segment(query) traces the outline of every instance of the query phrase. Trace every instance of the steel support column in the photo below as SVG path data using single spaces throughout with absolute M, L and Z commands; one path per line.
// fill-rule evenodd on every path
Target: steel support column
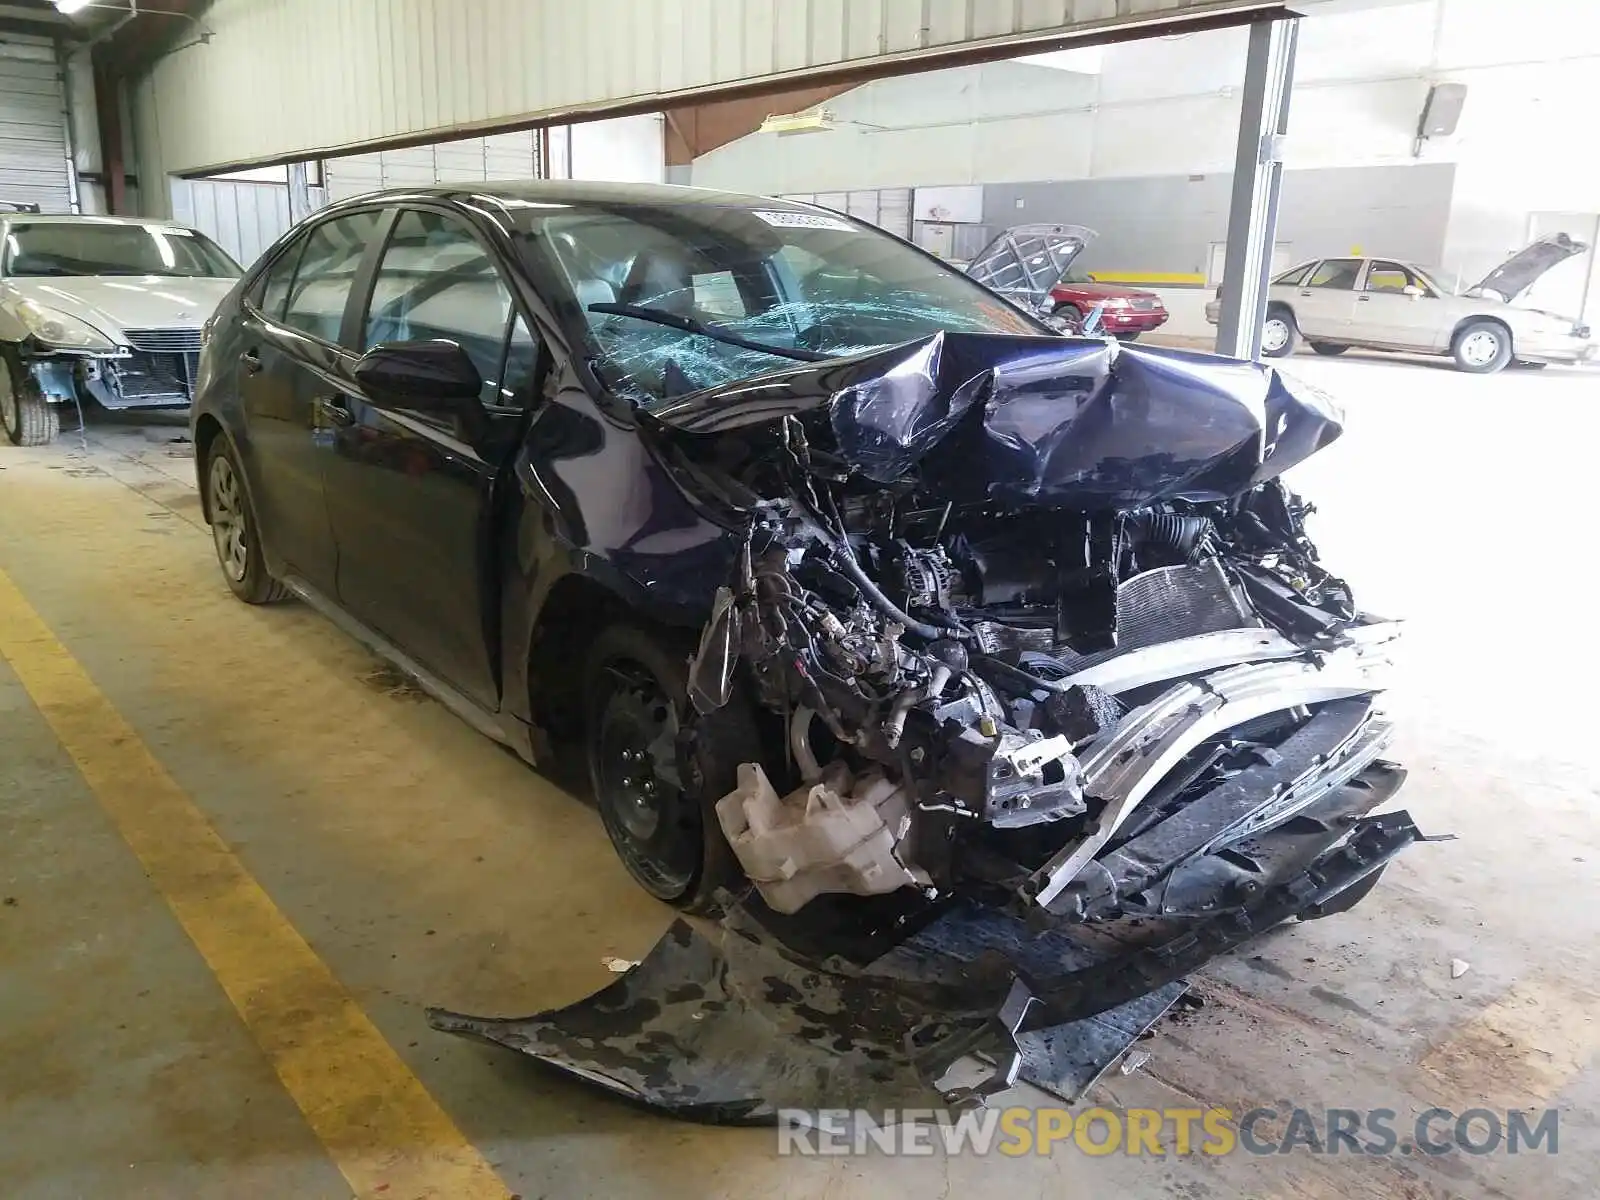
M 1216 351 L 1242 359 L 1259 359 L 1281 184 L 1281 144 L 1287 129 L 1299 19 L 1252 22 L 1250 30 L 1230 211 Z

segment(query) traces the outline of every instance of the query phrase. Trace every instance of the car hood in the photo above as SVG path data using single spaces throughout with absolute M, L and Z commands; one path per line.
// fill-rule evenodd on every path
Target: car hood
M 199 328 L 209 317 L 237 280 L 228 278 L 145 276 L 114 276 L 110 277 L 28 278 L 6 280 L 6 288 L 14 298 L 29 299 L 86 321 L 114 340 L 122 340 L 127 329 L 166 328 Z
M 1485 296 L 1510 303 L 1553 267 L 1588 249 L 1585 243 L 1577 242 L 1563 232 L 1537 240 L 1513 255 L 1494 269 L 1478 284 L 1466 293 L 1470 296 Z
M 992 240 L 966 267 L 966 274 L 992 290 L 1015 300 L 1038 304 L 1061 278 L 1096 233 L 1083 226 L 1052 224 L 1031 224 L 1008 228 Z
M 1052 295 L 1058 297 L 1083 297 L 1097 299 L 1115 298 L 1138 299 L 1158 299 L 1157 295 L 1149 290 L 1114 284 L 1093 281 L 1089 282 L 1058 282 L 1051 290 Z
M 1103 340 L 943 332 L 882 351 L 796 368 L 672 399 L 644 412 L 643 422 L 709 441 L 769 439 L 770 450 L 786 417 L 804 421 L 813 440 L 866 480 L 885 485 L 915 474 L 953 500 L 978 500 L 1018 506 L 1119 507 L 1173 498 L 1212 499 L 1233 496 L 1279 474 L 1334 440 L 1342 430 L 1342 415 L 1328 396 L 1265 365 L 1181 350 L 1127 346 Z

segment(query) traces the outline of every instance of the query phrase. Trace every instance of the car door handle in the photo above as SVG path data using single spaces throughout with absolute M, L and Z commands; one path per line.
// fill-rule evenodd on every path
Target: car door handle
M 247 372 L 253 374 L 259 372 L 262 368 L 262 360 L 257 350 L 252 349 L 244 352 L 240 355 L 240 360 Z
M 1312 296 L 1312 291 L 1308 289 L 1304 290 L 1300 290 L 1299 296 L 1308 298 Z
M 1370 301 L 1370 297 L 1366 295 L 1362 295 L 1357 297 L 1357 302 L 1365 303 Z
M 320 409 L 323 416 L 329 424 L 346 427 L 354 424 L 354 416 L 350 409 L 345 407 L 335 399 L 325 398 L 320 403 Z

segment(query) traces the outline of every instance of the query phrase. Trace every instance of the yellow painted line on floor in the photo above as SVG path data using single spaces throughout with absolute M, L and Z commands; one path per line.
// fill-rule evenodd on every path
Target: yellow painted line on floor
M 1573 1078 L 1586 1068 L 1600 1047 L 1600 1008 L 1591 995 L 1578 993 L 1554 978 L 1542 977 L 1514 983 L 1503 995 L 1467 1021 L 1446 1040 L 1430 1050 L 1416 1065 L 1422 1086 L 1415 1089 L 1420 1097 L 1458 1113 L 1473 1107 L 1508 1109 L 1543 1107 L 1553 1102 Z
M 1206 277 L 1203 273 L 1164 272 L 1113 271 L 1097 270 L 1089 273 L 1091 279 L 1097 282 L 1137 285 L 1200 287 L 1206 285 Z
M 0 651 L 205 960 L 312 1128 L 358 1196 L 386 1200 L 506 1200 L 510 1192 L 201 813 L 7 577 L 0 571 Z

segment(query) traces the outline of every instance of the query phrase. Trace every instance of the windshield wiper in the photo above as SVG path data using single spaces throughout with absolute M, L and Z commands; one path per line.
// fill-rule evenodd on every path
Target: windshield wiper
M 820 362 L 830 360 L 834 355 L 797 348 L 783 347 L 745 338 L 722 326 L 710 325 L 654 307 L 616 303 L 594 303 L 587 306 L 587 311 L 600 314 L 629 317 L 674 328 L 690 334 L 702 336 L 740 348 L 803 362 Z

